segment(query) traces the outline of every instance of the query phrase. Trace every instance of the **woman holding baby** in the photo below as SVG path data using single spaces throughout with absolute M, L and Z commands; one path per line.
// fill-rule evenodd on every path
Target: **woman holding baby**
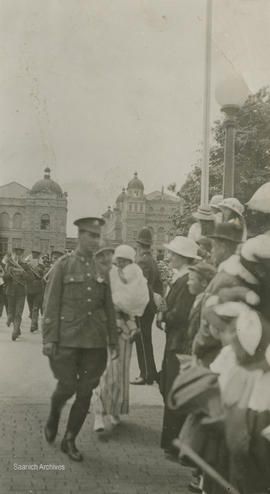
M 139 330 L 136 324 L 136 317 L 140 317 L 144 312 L 145 308 L 149 301 L 149 294 L 147 282 L 140 267 L 135 262 L 136 251 L 128 245 L 120 245 L 115 250 L 113 255 L 113 249 L 109 247 L 102 248 L 96 254 L 97 262 L 101 271 L 109 271 L 113 302 L 115 307 L 118 331 L 119 335 L 119 358 L 112 360 L 109 353 L 107 367 L 100 381 L 99 387 L 95 390 L 93 398 L 94 414 L 95 412 L 94 429 L 97 433 L 104 431 L 107 421 L 114 426 L 118 425 L 120 421 L 120 415 L 129 413 L 129 378 L 131 354 L 133 341 Z

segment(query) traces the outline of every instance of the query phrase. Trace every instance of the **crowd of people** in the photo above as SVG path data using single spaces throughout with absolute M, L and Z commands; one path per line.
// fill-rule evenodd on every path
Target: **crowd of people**
M 210 203 L 212 214 L 196 213 L 196 222 L 191 228 L 187 237 L 178 235 L 165 246 L 166 258 L 157 262 L 152 255 L 152 235 L 147 227 L 142 228 L 137 239 L 137 250 L 126 244 L 114 248 L 107 244 L 101 245 L 102 218 L 82 218 L 74 222 L 78 229 L 78 245 L 76 250 L 63 256 L 44 273 L 44 262 L 21 261 L 20 257 L 4 259 L 2 276 L 6 287 L 8 323 L 14 325 L 12 339 L 16 339 L 20 329 L 21 312 L 26 292 L 32 321 L 31 331 L 37 329 L 37 312 L 43 309 L 43 352 L 57 381 L 45 430 L 46 440 L 51 443 L 55 441 L 62 410 L 67 400 L 75 394 L 75 399 L 70 411 L 61 448 L 73 461 L 82 461 L 83 457 L 75 442 L 91 406 L 94 413 L 94 430 L 97 434 L 120 423 L 121 415 L 129 413 L 129 385 L 150 385 L 157 381 L 164 403 L 163 422 L 161 428 L 161 445 L 166 459 L 192 467 L 193 477 L 189 487 L 190 491 L 217 494 L 225 491 L 241 494 L 264 494 L 270 485 L 270 308 L 270 231 L 249 239 L 244 216 L 244 208 L 238 199 L 215 196 Z M 161 370 L 156 369 L 152 340 L 153 321 L 158 329 L 165 332 L 166 339 Z M 132 347 L 135 341 L 140 375 L 132 382 L 129 375 Z M 43 279 L 42 298 L 26 288 Z M 35 277 L 35 283 L 29 277 L 29 272 Z

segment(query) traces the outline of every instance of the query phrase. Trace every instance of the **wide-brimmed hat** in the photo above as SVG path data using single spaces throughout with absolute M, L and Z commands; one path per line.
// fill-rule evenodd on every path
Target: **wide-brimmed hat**
M 215 216 L 214 215 L 211 211 L 210 209 L 206 209 L 199 207 L 196 213 L 195 211 L 192 215 L 196 220 L 210 221 L 214 221 L 215 220 Z
M 264 213 L 270 213 L 270 182 L 266 182 L 268 183 L 263 184 L 253 195 L 250 200 L 246 203 L 247 207 L 252 210 Z
M 211 264 L 204 262 L 199 262 L 189 267 L 189 270 L 198 273 L 199 277 L 205 280 L 209 283 L 215 275 L 216 274 L 216 270 Z
M 136 242 L 139 244 L 149 246 L 151 246 L 153 242 L 151 230 L 149 228 L 145 227 L 144 227 L 139 231 L 138 236 Z
M 210 202 L 209 205 L 210 208 L 215 210 L 220 211 L 220 209 L 219 205 L 223 200 L 223 196 L 218 194 L 219 195 L 215 195 L 212 197 Z
M 130 246 L 126 245 L 121 245 L 117 247 L 114 252 L 114 257 L 115 259 L 120 258 L 127 259 L 133 262 L 135 262 L 136 255 L 136 251 Z
M 200 260 L 201 258 L 198 254 L 198 245 L 191 239 L 186 237 L 180 236 L 176 236 L 169 244 L 165 244 L 165 248 L 174 253 L 183 257 L 189 258 L 198 259 Z
M 240 216 L 243 216 L 244 211 L 244 207 L 241 203 L 237 198 L 226 198 L 224 199 L 219 204 L 219 206 L 220 210 L 227 209 L 229 209 L 233 211 Z
M 243 234 L 243 229 L 239 226 L 232 222 L 227 222 L 223 223 L 220 223 L 216 225 L 215 229 L 213 234 L 207 236 L 210 238 L 214 240 L 225 240 L 230 241 L 234 243 L 241 243 Z

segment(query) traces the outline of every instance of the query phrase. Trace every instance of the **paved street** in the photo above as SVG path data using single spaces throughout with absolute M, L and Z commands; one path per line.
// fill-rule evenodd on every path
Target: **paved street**
M 41 354 L 41 334 L 33 335 L 29 333 L 29 321 L 25 312 L 22 329 L 22 336 L 17 342 L 11 342 L 10 331 L 5 324 L 5 317 L 0 320 L 0 368 L 1 380 L 0 395 L 1 399 L 0 422 L 1 446 L 1 467 L 0 494 L 31 494 L 52 493 L 75 494 L 79 493 L 104 494 L 186 494 L 190 473 L 188 469 L 164 460 L 159 444 L 162 415 L 162 403 L 158 388 L 154 386 L 131 387 L 131 413 L 118 428 L 112 430 L 100 440 L 92 430 L 92 417 L 90 413 L 78 439 L 78 445 L 85 457 L 83 464 L 74 464 L 59 450 L 60 440 L 64 430 L 63 424 L 69 409 L 66 407 L 55 445 L 49 447 L 43 437 L 43 427 L 48 411 L 49 397 L 54 386 L 54 380 L 48 367 L 46 358 Z M 155 329 L 155 350 L 159 368 L 165 336 Z M 132 359 L 131 374 L 133 378 L 137 373 L 135 351 Z M 22 465 L 31 465 L 32 470 L 21 470 Z M 52 470 L 56 466 L 60 470 Z

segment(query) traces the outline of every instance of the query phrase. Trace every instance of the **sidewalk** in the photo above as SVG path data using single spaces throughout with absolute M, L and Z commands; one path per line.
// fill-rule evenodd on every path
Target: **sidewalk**
M 129 417 L 124 418 L 120 426 L 112 430 L 101 441 L 92 430 L 93 416 L 89 414 L 77 441 L 78 446 L 84 455 L 84 462 L 77 464 L 69 460 L 67 456 L 60 451 L 60 443 L 70 403 L 65 408 L 55 444 L 50 447 L 43 438 L 43 428 L 48 413 L 49 399 L 54 383 L 45 358 L 41 354 L 41 336 L 29 334 L 27 318 L 23 323 L 23 335 L 20 341 L 14 343 L 10 341 L 10 331 L 0 319 L 0 370 L 1 376 L 0 399 L 0 494 L 7 494 L 75 494 L 79 493 L 96 494 L 186 494 L 191 470 L 165 460 L 159 445 L 162 416 L 162 404 L 158 389 L 154 386 L 131 387 L 131 412 Z M 131 373 L 136 374 L 136 359 L 134 354 Z M 158 352 L 162 345 L 155 340 L 155 347 Z

